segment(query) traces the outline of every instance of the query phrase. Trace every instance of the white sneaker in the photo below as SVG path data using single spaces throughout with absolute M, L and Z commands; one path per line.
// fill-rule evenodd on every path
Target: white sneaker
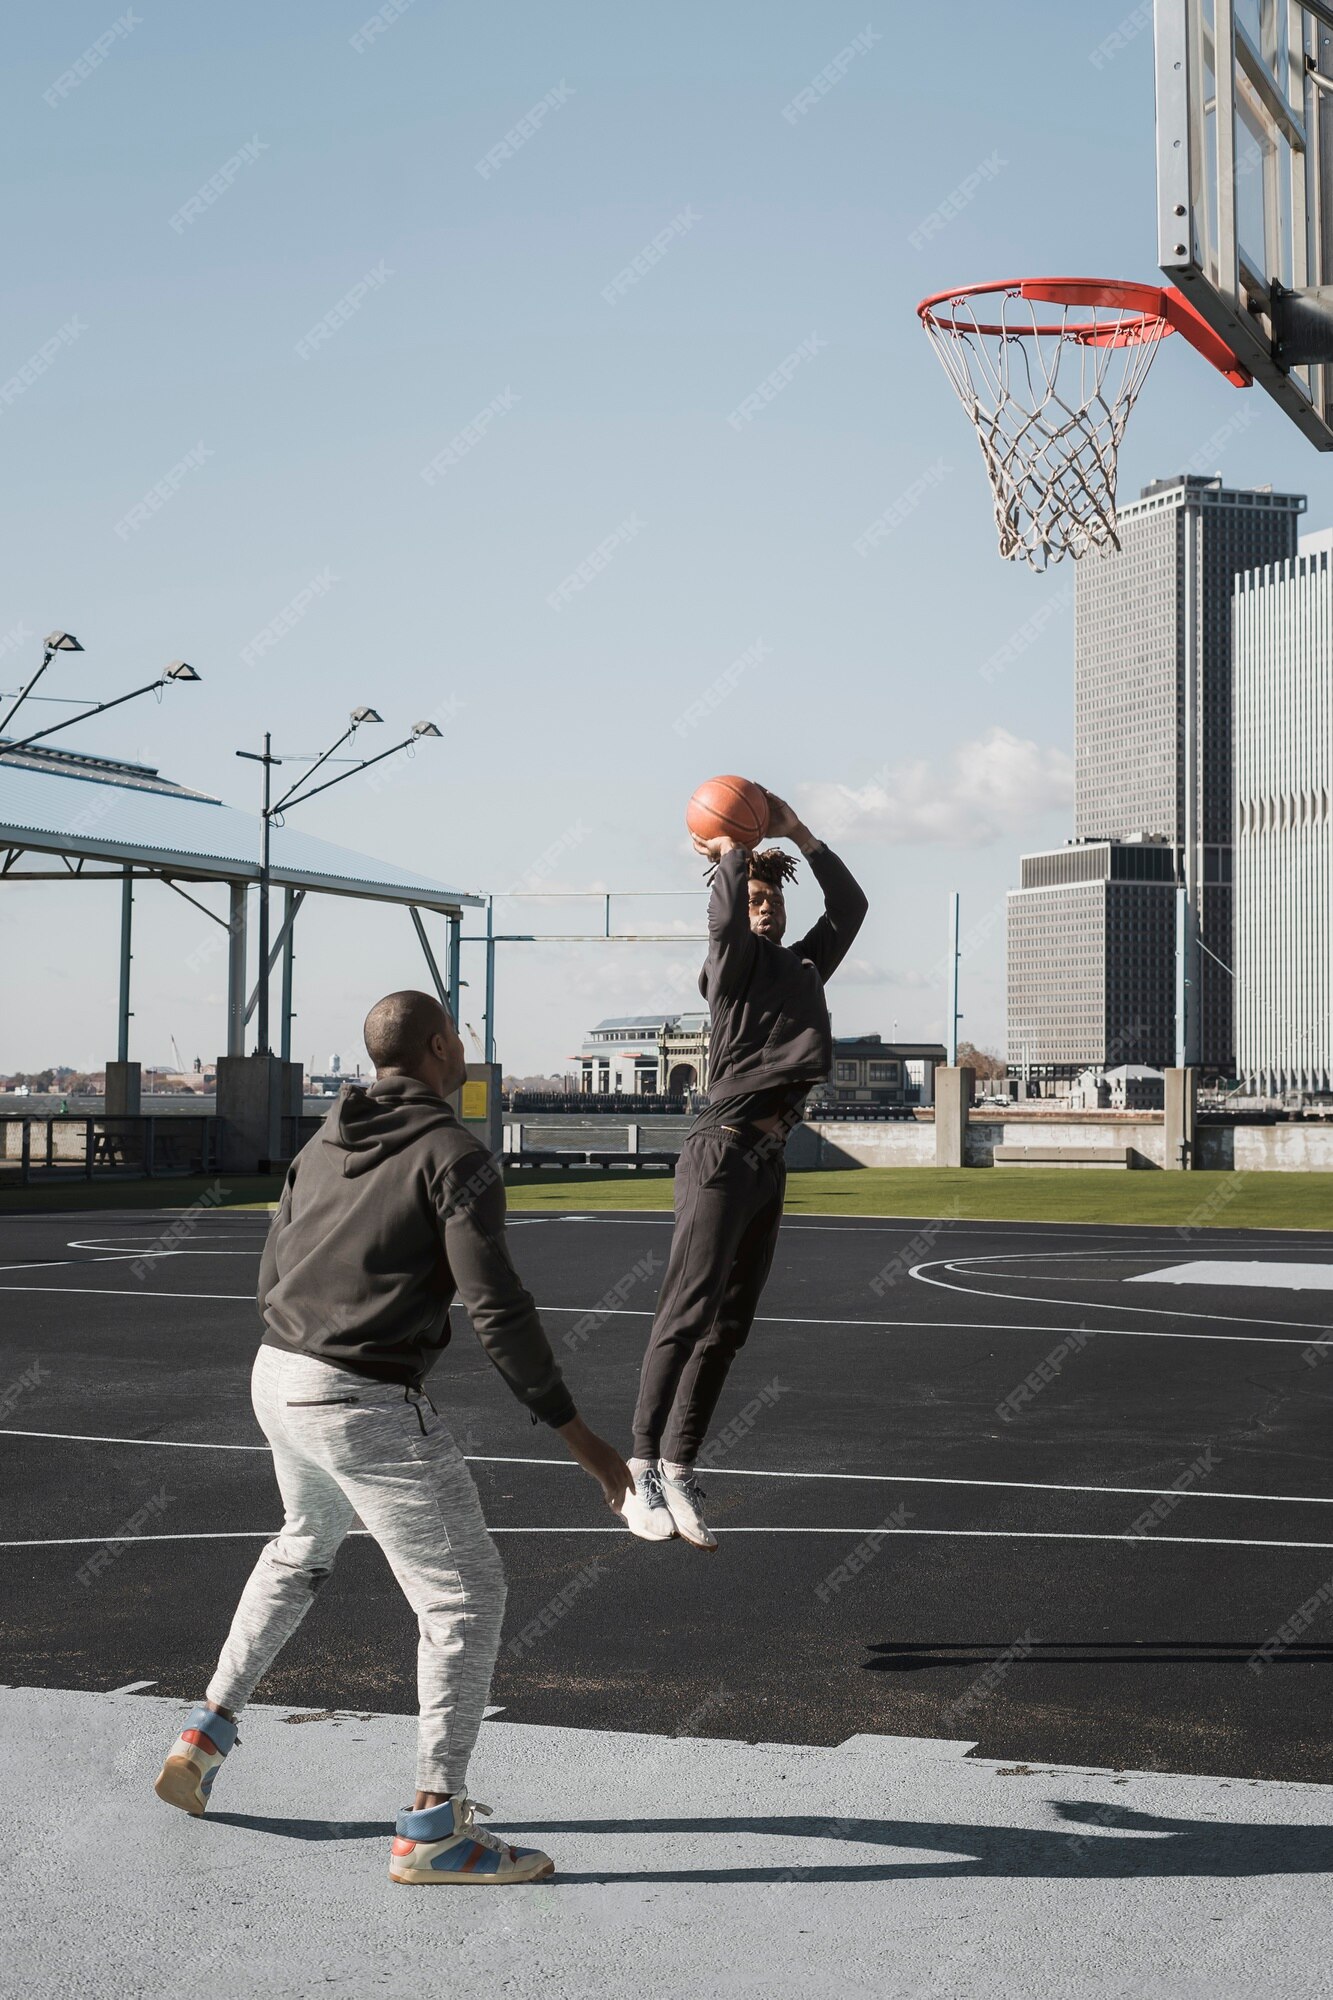
M 628 1528 L 638 1537 L 651 1542 L 673 1538 L 676 1532 L 674 1521 L 663 1496 L 661 1472 L 659 1462 L 632 1457 L 626 1462 L 635 1480 L 634 1490 L 625 1495 L 620 1514 Z
M 719 1543 L 702 1516 L 702 1503 L 705 1497 L 693 1467 L 661 1461 L 661 1489 L 666 1506 L 679 1536 L 693 1546 L 706 1551 L 715 1551 Z

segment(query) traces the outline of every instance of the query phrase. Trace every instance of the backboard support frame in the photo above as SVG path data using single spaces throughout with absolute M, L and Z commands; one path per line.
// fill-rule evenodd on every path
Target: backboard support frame
M 1333 0 L 1155 0 L 1160 268 L 1319 450 L 1333 451 L 1333 187 Z

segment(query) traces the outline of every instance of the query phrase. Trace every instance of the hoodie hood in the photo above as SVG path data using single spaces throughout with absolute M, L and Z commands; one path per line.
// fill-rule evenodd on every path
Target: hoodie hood
M 456 1127 L 457 1122 L 449 1105 L 415 1077 L 386 1077 L 364 1087 L 345 1083 L 324 1124 L 323 1143 L 344 1154 L 342 1168 L 345 1178 L 359 1177 L 438 1128 Z

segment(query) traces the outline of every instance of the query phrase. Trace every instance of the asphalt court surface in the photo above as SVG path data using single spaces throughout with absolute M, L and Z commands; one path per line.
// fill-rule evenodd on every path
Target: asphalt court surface
M 481 1353 L 462 1313 L 429 1388 L 471 1461 L 511 1582 L 494 1701 L 511 1721 L 831 1746 L 863 1732 L 975 1742 L 988 1758 L 1333 1781 L 1333 1492 L 1328 1445 L 1333 1386 L 1333 1304 L 1307 1267 L 1333 1267 L 1333 1235 L 799 1217 L 785 1223 L 761 1317 L 731 1377 L 715 1423 L 716 1463 L 703 1480 L 723 1547 L 713 1556 L 628 1538 L 549 1430 L 532 1427 Z M 258 1326 L 252 1291 L 266 1215 L 207 1211 L 170 1241 L 171 1216 L 108 1212 L 0 1218 L 0 1682 L 197 1697 L 259 1545 L 280 1520 L 276 1492 L 247 1391 Z M 669 1216 L 514 1216 L 511 1243 L 585 1417 L 622 1446 L 669 1235 Z M 350 1537 L 329 1583 L 256 1697 L 306 1709 L 413 1711 L 416 1628 L 374 1544 Z M 1180 1282 L 1181 1266 L 1225 1263 L 1227 1283 Z

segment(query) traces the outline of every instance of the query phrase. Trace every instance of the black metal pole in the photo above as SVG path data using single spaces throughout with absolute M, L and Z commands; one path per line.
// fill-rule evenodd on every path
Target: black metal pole
M 271 734 L 265 731 L 263 765 L 263 799 L 259 901 L 258 947 L 259 953 L 259 987 L 257 1032 L 258 1052 L 266 1056 L 269 1052 L 269 883 L 271 815 Z

